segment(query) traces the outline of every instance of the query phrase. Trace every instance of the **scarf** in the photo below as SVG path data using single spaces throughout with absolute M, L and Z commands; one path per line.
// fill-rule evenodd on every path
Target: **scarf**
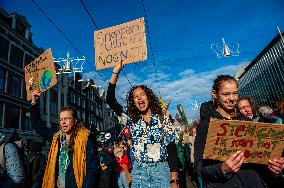
M 78 126 L 79 126 L 77 134 L 75 138 L 74 150 L 73 155 L 73 166 L 76 183 L 78 188 L 81 188 L 83 183 L 84 178 L 86 175 L 86 150 L 89 133 L 89 132 L 85 127 L 81 126 L 80 127 L 81 122 Z M 44 175 L 43 181 L 42 188 L 54 188 L 56 184 L 56 172 L 55 174 L 56 167 L 56 163 L 58 152 L 58 146 L 59 144 L 58 139 L 60 135 L 60 131 L 58 131 L 53 137 L 48 156 L 47 163 Z

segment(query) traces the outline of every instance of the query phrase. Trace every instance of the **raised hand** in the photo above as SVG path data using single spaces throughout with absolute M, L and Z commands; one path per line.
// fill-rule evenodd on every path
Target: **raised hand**
M 33 105 L 37 104 L 40 96 L 40 93 L 36 90 L 34 91 L 33 91 L 32 95 L 32 99 L 31 104 Z
M 244 153 L 240 151 L 238 151 L 232 155 L 225 160 L 222 164 L 221 166 L 223 173 L 227 173 L 238 172 L 240 170 L 241 166 L 244 161 L 245 157 L 244 158 Z
M 113 73 L 115 74 L 119 74 L 119 73 L 124 66 L 123 61 L 122 59 L 120 63 L 120 64 L 114 67 Z

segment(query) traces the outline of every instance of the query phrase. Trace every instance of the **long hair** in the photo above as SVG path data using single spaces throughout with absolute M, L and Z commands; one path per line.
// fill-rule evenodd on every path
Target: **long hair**
M 76 122 L 72 129 L 71 135 L 67 148 L 69 150 L 73 150 L 75 143 L 75 138 L 78 132 L 79 128 L 84 127 L 84 125 L 77 117 L 76 109 L 73 107 L 67 106 L 69 107 L 64 107 L 60 109 L 60 113 L 63 112 L 67 111 L 72 112 L 72 118 L 77 121 Z M 65 133 L 61 133 L 60 138 L 61 139 L 65 139 L 64 137 L 66 136 Z
M 151 113 L 154 113 L 159 115 L 162 116 L 162 109 L 160 105 L 159 99 L 156 95 L 151 89 L 144 85 L 140 85 L 136 86 L 133 86 L 128 93 L 127 100 L 127 112 L 130 116 L 133 121 L 136 122 L 139 118 L 142 113 L 135 105 L 133 97 L 133 93 L 135 89 L 139 88 L 143 89 L 148 99 L 149 103 L 149 107 L 151 111 Z
M 258 116 L 259 115 L 256 109 L 257 109 L 257 107 L 254 102 L 254 100 L 250 97 L 246 97 L 248 96 L 244 97 L 239 97 L 237 101 L 237 105 L 239 105 L 239 102 L 243 100 L 247 100 L 248 101 L 250 105 L 252 110 L 253 116 Z M 241 109 L 237 110 L 240 111 L 240 110 Z
M 233 77 L 229 75 L 218 75 L 220 76 L 216 76 L 218 77 L 214 80 L 212 88 L 212 93 L 214 90 L 217 94 L 219 92 L 221 84 L 227 81 L 231 81 L 236 83 L 237 84 L 237 88 L 238 86 L 237 80 Z M 218 100 L 217 102 L 212 96 L 212 100 L 215 107 L 217 108 L 218 104 Z

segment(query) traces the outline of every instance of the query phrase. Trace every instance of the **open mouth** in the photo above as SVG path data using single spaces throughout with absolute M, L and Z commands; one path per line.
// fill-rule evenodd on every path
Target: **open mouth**
M 144 101 L 139 101 L 138 104 L 140 108 L 145 108 L 146 105 Z

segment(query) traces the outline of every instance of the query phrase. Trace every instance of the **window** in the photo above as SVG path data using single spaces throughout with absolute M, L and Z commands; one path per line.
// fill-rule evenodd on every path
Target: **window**
M 21 36 L 25 37 L 25 34 L 26 28 L 24 24 L 17 20 L 16 24 L 16 28 L 17 34 L 18 32 Z
M 22 51 L 16 47 L 14 46 L 12 46 L 11 49 L 10 63 L 21 69 L 23 68 L 23 51 Z
M 23 123 L 22 126 L 23 124 L 22 129 L 25 130 L 30 130 L 31 132 L 32 128 L 31 121 L 31 117 L 26 115 L 26 113 L 24 113 L 22 114 L 26 117 L 22 119 L 25 119 L 23 121 Z M 26 110 L 25 112 L 27 112 Z
M 4 106 L 2 102 L 0 104 L 0 124 L 1 126 L 0 127 L 4 126 L 2 125 L 3 113 L 3 108 Z
M 11 90 L 11 94 L 15 96 L 20 97 L 21 95 L 21 85 L 22 79 L 21 77 L 16 75 L 12 75 Z
M 6 71 L 2 69 L 0 69 L 0 91 L 5 91 L 6 76 Z
M 6 61 L 8 60 L 9 46 L 9 41 L 8 41 L 2 37 L 0 37 L 0 58 Z
M 19 107 L 13 105 L 9 105 L 7 109 L 7 122 L 6 127 L 9 128 L 13 128 L 18 129 L 19 127 L 19 117 L 20 119 L 19 113 L 20 115 L 19 111 Z
M 64 107 L 64 94 L 61 94 L 61 108 Z
M 53 115 L 57 116 L 58 114 L 58 108 L 57 104 L 58 100 L 58 94 L 56 90 L 52 89 L 51 90 L 50 92 L 51 96 L 50 94 L 51 100 L 50 99 L 51 103 L 51 115 Z
M 31 63 L 35 58 L 32 57 L 26 54 L 25 57 L 25 61 L 24 66 L 25 66 Z

